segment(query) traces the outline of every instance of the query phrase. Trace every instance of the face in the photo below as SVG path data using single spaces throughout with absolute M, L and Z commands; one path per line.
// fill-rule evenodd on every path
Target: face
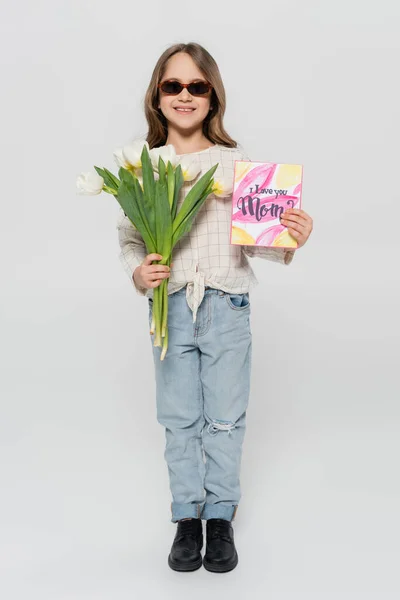
M 181 92 L 174 96 L 165 94 L 162 90 L 159 89 L 159 107 L 168 122 L 168 126 L 186 132 L 195 130 L 202 127 L 203 121 L 210 111 L 211 106 L 210 101 L 212 89 L 204 96 L 192 96 L 185 87 Z M 189 83 L 195 80 L 206 80 L 205 76 L 199 69 L 189 55 L 185 53 L 177 53 L 169 59 L 166 70 L 161 81 L 168 79 L 175 79 L 183 83 Z M 177 107 L 191 108 L 193 110 L 186 112 L 178 112 Z

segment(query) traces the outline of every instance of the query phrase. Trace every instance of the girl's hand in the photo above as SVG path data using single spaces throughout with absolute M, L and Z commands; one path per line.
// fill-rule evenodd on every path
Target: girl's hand
M 139 287 L 146 288 L 157 288 L 162 282 L 162 280 L 170 276 L 170 267 L 166 265 L 152 264 L 153 261 L 158 261 L 162 259 L 162 256 L 158 254 L 153 253 L 146 256 L 142 264 L 135 269 L 133 276 L 134 280 Z
M 308 239 L 313 229 L 313 220 L 304 210 L 292 208 L 289 208 L 284 211 L 281 216 L 281 223 L 288 228 L 288 230 L 291 236 L 296 239 L 299 247 L 303 246 Z

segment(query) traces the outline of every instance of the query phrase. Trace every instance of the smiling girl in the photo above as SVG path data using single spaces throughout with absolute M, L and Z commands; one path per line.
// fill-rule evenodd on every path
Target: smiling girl
M 165 427 L 166 443 L 165 453 L 172 497 L 171 521 L 178 524 L 168 561 L 170 567 L 179 571 L 195 570 L 202 565 L 210 571 L 223 572 L 234 569 L 238 562 L 232 526 L 241 496 L 239 477 L 250 385 L 252 336 L 250 326 L 250 290 L 257 282 L 247 257 L 258 257 L 289 265 L 297 249 L 230 245 L 231 198 L 211 194 L 197 216 L 191 231 L 182 238 L 173 251 L 173 269 L 156 263 L 163 258 L 157 254 L 147 255 L 143 239 L 124 214 L 118 222 L 121 261 L 138 293 L 149 298 L 149 324 L 152 316 L 152 290 L 168 277 L 169 308 L 168 312 L 169 346 L 165 360 L 160 360 L 161 348 L 152 345 L 156 384 L 157 419 Z M 250 160 L 242 148 L 225 130 L 223 120 L 226 106 L 225 91 L 217 64 L 207 50 L 197 43 L 171 45 L 160 57 L 154 69 L 145 97 L 145 113 L 149 128 L 146 139 L 151 150 L 172 145 L 178 158 L 192 159 L 202 166 L 199 177 L 218 162 L 215 178 L 233 182 L 235 160 Z M 312 219 L 304 210 L 288 208 L 280 219 L 301 248 L 312 232 Z M 183 183 L 178 208 L 193 185 L 196 181 Z M 201 553 L 203 544 L 202 519 L 206 520 L 206 550 L 203 561 Z

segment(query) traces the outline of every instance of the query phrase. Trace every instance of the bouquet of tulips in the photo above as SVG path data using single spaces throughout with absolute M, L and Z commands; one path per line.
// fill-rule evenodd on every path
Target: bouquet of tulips
M 90 195 L 99 194 L 103 191 L 113 195 L 132 224 L 142 236 L 148 254 L 157 253 L 163 257 L 159 264 L 170 266 L 173 249 L 182 236 L 189 232 L 196 216 L 208 196 L 212 193 L 218 196 L 225 196 L 233 190 L 229 182 L 213 180 L 218 163 L 203 175 L 191 188 L 178 211 L 178 197 L 184 181 L 191 181 L 196 178 L 200 171 L 200 164 L 188 156 L 184 157 L 179 161 L 173 146 L 169 145 L 150 150 L 147 142 L 137 140 L 113 153 L 119 169 L 118 177 L 105 168 L 94 167 L 97 173 L 81 173 L 76 181 L 79 193 Z M 168 306 L 168 282 L 165 278 L 160 285 L 154 289 L 153 300 L 153 313 L 150 331 L 154 338 L 154 346 L 162 347 L 161 360 L 165 357 L 168 346 L 168 328 L 167 324 Z

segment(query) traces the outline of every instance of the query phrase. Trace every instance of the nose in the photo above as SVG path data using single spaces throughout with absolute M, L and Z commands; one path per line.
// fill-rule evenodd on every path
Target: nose
M 183 99 L 190 100 L 191 100 L 192 96 L 191 95 L 188 91 L 187 88 L 183 88 L 181 92 L 178 97 L 183 100 Z

